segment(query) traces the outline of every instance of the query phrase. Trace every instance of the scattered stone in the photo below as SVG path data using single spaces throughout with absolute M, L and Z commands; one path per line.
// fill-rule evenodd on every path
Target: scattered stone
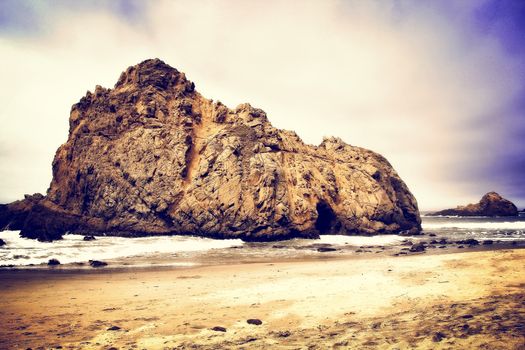
M 443 249 L 447 247 L 444 245 L 442 245 L 437 247 L 440 249 Z
M 291 334 L 291 332 L 287 330 L 283 331 L 279 331 L 275 332 L 276 336 L 283 338 L 289 337 Z
M 117 331 L 121 329 L 121 327 L 117 326 L 112 326 L 107 329 L 109 331 Z
M 261 325 L 263 322 L 259 319 L 248 319 L 247 322 L 248 324 L 257 325 Z
M 95 268 L 107 266 L 108 264 L 106 262 L 95 260 L 89 260 L 89 262 L 90 266 Z
M 256 341 L 257 340 L 259 339 L 255 337 L 247 337 L 245 338 L 240 340 L 238 343 L 240 345 Z
M 456 241 L 456 244 L 470 245 L 471 246 L 475 245 L 479 245 L 479 241 L 475 239 L 469 238 L 471 239 L 460 240 Z
M 83 240 L 86 241 L 91 241 L 96 240 L 95 236 L 91 235 L 87 235 L 83 237 Z
M 225 332 L 228 330 L 225 328 L 220 326 L 216 326 L 210 329 L 213 331 L 220 332 Z
M 6 245 L 6 242 L 4 240 L 0 239 L 0 247 Z
M 419 243 L 415 243 L 417 244 L 412 245 L 409 250 L 411 252 L 424 252 L 426 249 L 424 245 L 425 244 Z
M 50 259 L 47 264 L 47 265 L 51 266 L 55 266 L 60 265 L 60 264 L 59 260 L 52 258 L 54 259 Z
M 462 245 L 460 245 L 456 248 L 462 249 L 465 247 Z
M 429 233 L 428 235 L 431 237 L 435 237 L 438 236 L 434 233 Z
M 445 337 L 446 339 L 446 335 L 444 333 L 440 332 L 437 332 L 433 335 L 432 340 L 434 342 L 441 342 Z
M 321 247 L 316 250 L 319 252 L 330 252 L 337 251 L 337 249 L 336 248 L 326 247 Z
M 466 315 L 460 316 L 465 319 L 469 319 L 473 318 L 473 315 L 469 314 L 464 314 Z

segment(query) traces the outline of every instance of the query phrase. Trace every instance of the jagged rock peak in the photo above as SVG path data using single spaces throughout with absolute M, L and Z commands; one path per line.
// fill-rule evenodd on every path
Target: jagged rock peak
M 146 60 L 134 66 L 129 67 L 126 71 L 122 73 L 114 88 L 118 88 L 127 85 L 136 85 L 141 88 L 148 86 L 150 86 L 161 89 L 167 89 L 179 83 L 185 84 L 187 81 L 184 74 L 179 72 L 178 70 L 170 66 L 159 59 L 155 58 Z
M 347 144 L 337 137 L 326 138 L 319 146 L 306 145 L 293 131 L 280 130 L 271 125 L 265 112 L 246 103 L 230 109 L 221 103 L 206 99 L 195 90 L 195 85 L 180 72 L 158 59 L 152 59 L 128 68 L 120 77 L 114 89 L 95 88 L 71 108 L 69 139 L 58 149 L 53 162 L 53 178 L 46 196 L 42 198 L 35 196 L 0 208 L 0 228 L 21 229 L 24 236 L 46 240 L 60 238 L 66 231 L 90 234 L 102 233 L 119 235 L 190 234 L 220 238 L 240 238 L 248 240 L 269 240 L 296 237 L 314 237 L 326 233 L 357 234 L 396 233 L 403 231 L 418 232 L 421 227 L 417 202 L 390 164 L 377 153 Z

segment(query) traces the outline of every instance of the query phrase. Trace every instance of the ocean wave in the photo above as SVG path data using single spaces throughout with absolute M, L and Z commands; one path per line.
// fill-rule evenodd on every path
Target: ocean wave
M 400 242 L 407 237 L 401 237 L 397 235 L 386 235 L 364 236 L 355 236 L 333 235 L 321 235 L 319 240 L 316 240 L 316 244 L 318 242 L 325 244 L 340 245 L 346 245 L 346 244 L 354 246 L 375 245 L 386 245 L 395 244 Z
M 448 229 L 459 229 L 482 230 L 484 229 L 489 230 L 525 230 L 525 221 L 516 221 L 512 222 L 508 221 L 496 222 L 492 222 L 460 221 L 447 221 L 445 222 L 437 222 L 427 223 L 423 222 L 422 227 L 425 230 Z
M 134 238 L 114 237 L 98 237 L 93 241 L 84 241 L 82 235 L 65 235 L 64 239 L 50 243 L 19 237 L 19 231 L 3 231 L 0 236 L 8 244 L 0 249 L 0 265 L 17 265 L 17 266 L 46 263 L 50 258 L 56 258 L 62 263 L 86 262 L 90 260 L 104 260 L 158 254 L 205 251 L 244 245 L 240 239 L 219 240 L 188 236 L 163 236 Z

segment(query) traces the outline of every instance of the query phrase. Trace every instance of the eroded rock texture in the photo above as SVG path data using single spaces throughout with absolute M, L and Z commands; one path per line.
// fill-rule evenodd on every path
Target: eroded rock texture
M 436 216 L 442 215 L 443 216 L 518 216 L 518 209 L 510 200 L 505 199 L 495 192 L 489 192 L 483 196 L 479 203 L 473 204 L 469 204 L 465 206 L 459 206 L 454 209 L 447 209 L 430 214 Z
M 57 238 L 67 231 L 129 235 L 156 234 L 191 234 L 221 238 L 239 237 L 248 240 L 267 240 L 332 233 L 351 234 L 394 233 L 404 231 L 419 232 L 420 219 L 416 201 L 406 186 L 385 158 L 374 152 L 346 144 L 338 138 L 327 138 L 318 146 L 305 145 L 294 132 L 276 129 L 270 124 L 264 111 L 244 103 L 233 109 L 202 97 L 185 75 L 156 58 L 126 69 L 112 90 L 98 86 L 71 108 L 69 140 L 58 149 L 53 164 L 53 180 L 45 198 L 30 198 L 0 208 L 0 226 L 21 229 L 24 236 L 48 240 Z

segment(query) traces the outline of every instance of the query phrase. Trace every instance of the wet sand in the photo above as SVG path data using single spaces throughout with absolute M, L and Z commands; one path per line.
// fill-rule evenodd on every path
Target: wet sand
M 275 262 L 168 269 L 95 270 L 91 271 L 55 270 L 26 271 L 22 270 L 1 270 L 2 306 L 0 310 L 0 349 L 48 348 L 79 349 L 191 349 L 258 348 L 316 349 L 333 348 L 392 349 L 418 348 L 427 349 L 525 349 L 525 249 L 398 256 Z M 261 319 L 262 325 L 247 324 L 247 319 Z

